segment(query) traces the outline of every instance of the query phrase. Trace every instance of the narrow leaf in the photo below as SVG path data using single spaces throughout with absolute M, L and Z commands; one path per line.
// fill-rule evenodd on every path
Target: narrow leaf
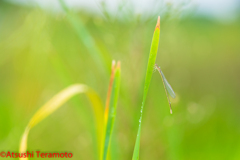
M 160 17 L 158 17 L 157 25 L 156 25 L 152 40 L 152 41 L 148 63 L 146 75 L 144 87 L 143 99 L 141 108 L 140 115 L 138 131 L 136 140 L 135 145 L 133 156 L 132 160 L 138 160 L 139 158 L 140 141 L 141 127 L 142 122 L 143 110 L 145 103 L 147 95 L 147 94 L 151 80 L 152 75 L 154 68 L 156 58 L 157 54 L 159 41 L 160 31 Z
M 112 88 L 114 80 L 116 65 L 115 67 L 116 63 L 113 59 L 112 64 L 111 73 L 109 85 L 107 94 L 106 103 L 104 118 L 105 125 L 107 123 L 109 110 L 110 98 L 111 98 Z
M 32 128 L 51 114 L 55 111 L 72 97 L 80 93 L 86 93 L 91 101 L 93 105 L 94 115 L 96 119 L 97 127 L 98 131 L 100 134 L 99 138 L 98 136 L 99 145 L 100 146 L 101 138 L 102 127 L 100 126 L 103 126 L 103 110 L 102 105 L 98 96 L 94 91 L 85 85 L 81 84 L 76 84 L 70 86 L 62 91 L 56 95 L 51 99 L 37 111 L 31 119 L 27 126 L 21 139 L 20 146 L 20 153 L 25 153 L 27 149 L 27 140 L 29 132 Z M 20 160 L 28 160 L 28 158 L 20 158 Z M 100 147 L 99 146 L 99 150 L 100 150 Z
M 105 114 L 106 117 L 107 115 L 107 118 L 105 118 L 106 122 L 105 127 L 105 138 L 104 142 L 103 155 L 102 159 L 105 160 L 106 160 L 108 156 L 108 152 L 111 138 L 113 128 L 115 120 L 117 103 L 118 99 L 120 84 L 120 62 L 118 62 L 116 68 L 114 68 L 115 64 L 115 61 L 113 64 L 112 71 L 112 75 L 111 75 L 109 88 L 111 91 L 108 97 L 107 98 Z
M 108 69 L 108 67 L 106 59 L 106 53 L 104 56 L 96 44 L 94 39 L 91 35 L 88 30 L 84 25 L 80 19 L 76 17 L 76 15 L 71 13 L 68 8 L 64 1 L 65 0 L 59 0 L 60 4 L 62 8 L 66 13 L 69 21 L 76 33 L 78 37 L 82 42 L 84 44 L 90 55 L 93 59 L 100 67 L 99 69 L 102 69 L 105 73 Z M 102 65 L 103 63 L 104 65 L 104 66 Z

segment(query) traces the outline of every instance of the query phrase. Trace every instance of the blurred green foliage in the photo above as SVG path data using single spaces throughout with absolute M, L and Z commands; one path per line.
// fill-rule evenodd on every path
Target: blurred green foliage
M 64 14 L 57 15 L 35 8 L 26 8 L 7 4 L 1 1 L 0 6 L 0 151 L 18 151 L 20 138 L 29 120 L 39 107 L 59 91 L 73 83 L 83 83 L 95 89 L 105 102 L 108 85 L 112 59 L 121 60 L 122 74 L 119 102 L 117 109 L 116 122 L 113 133 L 112 158 L 116 160 L 131 159 L 136 137 L 143 91 L 143 87 L 152 35 L 152 31 L 155 27 L 156 17 L 152 17 L 142 22 L 137 18 L 110 21 L 99 16 L 92 16 L 82 11 L 76 14 L 94 39 L 109 67 L 108 72 L 102 72 L 99 65 L 89 55 L 87 48 L 79 38 Z M 172 101 L 173 115 L 169 114 L 168 104 L 162 83 L 158 73 L 153 74 L 143 118 L 141 142 L 140 159 L 193 160 L 214 160 L 227 159 L 236 160 L 240 159 L 240 101 L 239 97 L 240 89 L 240 42 L 240 21 L 228 24 L 222 24 L 216 21 L 203 18 L 197 18 L 187 17 L 181 20 L 164 17 L 161 20 L 161 34 L 158 55 L 156 62 L 160 65 L 166 77 L 177 94 L 177 98 Z M 28 150 L 33 151 L 39 150 L 43 152 L 64 151 L 73 152 L 75 159 L 94 159 L 95 131 L 92 111 L 86 97 L 80 96 L 74 98 L 64 106 L 34 128 L 29 136 Z

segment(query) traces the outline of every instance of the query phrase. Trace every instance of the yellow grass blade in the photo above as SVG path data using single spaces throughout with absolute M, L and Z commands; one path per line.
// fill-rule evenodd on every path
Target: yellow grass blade
M 27 149 L 27 140 L 30 129 L 32 128 L 44 119 L 55 111 L 67 101 L 72 97 L 80 93 L 86 93 L 90 100 L 93 106 L 94 114 L 94 115 L 96 119 L 98 133 L 99 151 L 100 154 L 101 147 L 100 149 L 101 143 L 102 133 L 103 127 L 102 129 L 103 123 L 103 108 L 99 98 L 97 94 L 91 89 L 85 85 L 81 84 L 76 84 L 68 87 L 56 95 L 40 108 L 31 119 L 25 130 L 20 143 L 20 153 L 25 153 Z M 28 160 L 28 158 L 20 158 L 20 160 Z

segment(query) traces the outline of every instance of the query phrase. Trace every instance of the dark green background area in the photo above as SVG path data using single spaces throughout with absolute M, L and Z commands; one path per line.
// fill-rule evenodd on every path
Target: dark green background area
M 119 100 L 111 147 L 111 153 L 114 160 L 124 160 L 131 159 L 136 137 L 146 69 L 152 36 L 156 23 L 157 17 L 151 17 L 143 21 L 131 15 L 120 20 L 103 18 L 99 16 L 94 16 L 83 11 L 75 13 L 78 20 L 82 22 L 91 35 L 104 58 L 102 64 L 96 63 L 84 44 L 79 38 L 64 14 L 57 15 L 35 8 L 22 7 L 0 2 L 0 151 L 18 151 L 20 139 L 26 125 L 37 109 L 58 92 L 73 83 L 83 83 L 97 90 L 104 104 L 108 86 L 112 59 L 121 61 L 122 76 Z M 240 20 L 226 24 L 205 18 L 188 16 L 181 19 L 164 16 L 161 19 L 161 31 L 158 55 L 156 62 L 161 68 L 177 95 L 176 99 L 171 99 L 174 114 L 170 115 L 168 104 L 160 76 L 156 71 L 153 75 L 143 117 L 141 142 L 140 159 L 145 160 L 233 160 L 240 159 L 240 36 Z M 75 159 L 94 159 L 96 145 L 94 119 L 91 106 L 85 95 L 76 96 L 30 131 L 28 145 L 28 150 L 33 151 L 39 150 L 43 152 L 72 152 Z M 103 71 L 105 63 L 110 68 Z

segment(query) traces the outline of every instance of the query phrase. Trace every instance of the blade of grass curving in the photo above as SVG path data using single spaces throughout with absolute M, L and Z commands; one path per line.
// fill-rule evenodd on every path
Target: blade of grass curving
M 101 155 L 102 147 L 102 142 L 103 132 L 102 132 L 104 128 L 104 108 L 102 104 L 101 100 L 99 96 L 93 89 L 89 88 L 89 91 L 85 93 L 88 97 L 93 108 L 95 123 L 96 123 L 97 135 L 97 139 L 98 153 L 98 157 L 102 156 Z
M 109 86 L 109 87 L 106 104 L 105 115 L 105 130 L 104 135 L 105 135 L 103 151 L 102 159 L 105 160 L 106 160 L 108 156 L 108 152 L 111 138 L 113 128 L 115 120 L 117 103 L 118 99 L 120 84 L 120 62 L 118 62 L 116 67 L 115 68 L 115 63 L 113 60 L 112 71 Z
M 64 1 L 65 0 L 59 0 L 61 6 L 66 13 L 69 21 L 72 26 L 77 34 L 77 35 L 79 38 L 83 43 L 92 57 L 93 57 L 94 61 L 98 64 L 98 66 L 104 67 L 103 71 L 108 71 L 108 66 L 106 60 L 106 58 L 104 58 L 100 50 L 97 46 L 94 39 L 79 18 L 78 18 L 73 14 L 70 12 L 67 6 Z M 101 65 L 104 64 L 104 66 Z
M 153 36 L 151 45 L 150 54 L 149 56 L 147 69 L 145 81 L 144 88 L 143 99 L 141 108 L 140 112 L 140 116 L 139 123 L 138 131 L 135 144 L 133 155 L 133 160 L 138 160 L 139 158 L 140 141 L 141 127 L 142 122 L 143 110 L 145 103 L 147 95 L 147 94 L 151 80 L 152 75 L 154 68 L 156 58 L 157 54 L 159 41 L 160 31 L 160 17 L 158 17 L 158 19 Z
M 27 149 L 27 140 L 29 132 L 32 128 L 51 114 L 55 111 L 72 97 L 80 93 L 86 93 L 91 102 L 93 106 L 94 114 L 95 119 L 96 117 L 96 123 L 98 132 L 99 154 L 101 149 L 100 147 L 102 135 L 103 117 L 103 108 L 98 95 L 96 94 L 94 90 L 90 89 L 88 86 L 81 84 L 76 84 L 68 87 L 60 92 L 51 99 L 38 110 L 31 119 L 27 126 L 21 139 L 20 146 L 20 153 L 25 153 Z M 20 158 L 20 160 L 28 160 L 28 158 Z

